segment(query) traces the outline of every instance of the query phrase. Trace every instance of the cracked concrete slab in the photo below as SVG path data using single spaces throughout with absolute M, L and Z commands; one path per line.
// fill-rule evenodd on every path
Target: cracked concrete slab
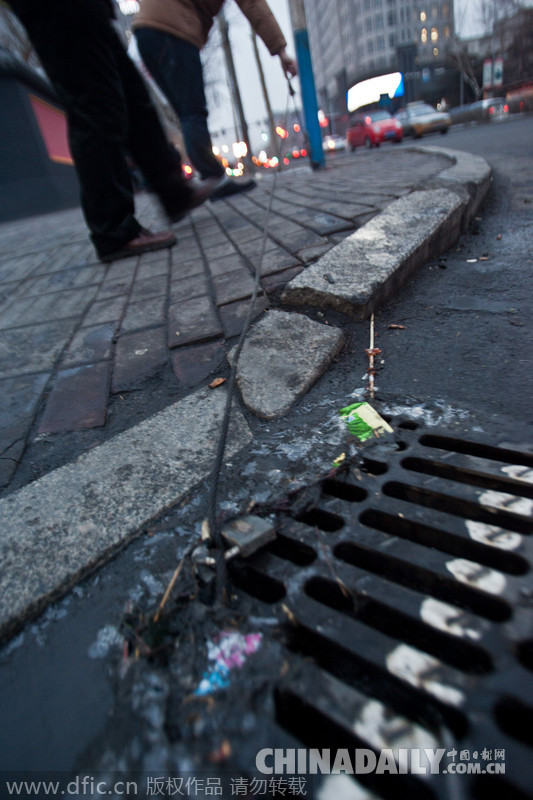
M 212 391 L 208 389 L 193 394 L 138 425 L 79 457 L 75 462 L 60 468 L 0 500 L 0 561 L 2 568 L 0 579 L 0 635 L 9 632 L 71 586 L 132 538 L 149 520 L 176 502 L 196 484 L 207 476 L 211 470 L 226 399 L 224 390 Z M 249 443 L 252 437 L 244 417 L 235 409 L 232 416 L 226 453 L 228 458 Z
M 288 314 L 282 311 L 273 310 L 268 312 L 249 333 L 242 349 L 237 367 L 237 383 L 246 406 L 258 416 L 269 419 L 284 415 L 298 398 L 305 394 L 326 370 L 332 360 L 340 351 L 344 342 L 344 333 L 336 328 L 315 322 L 300 314 Z M 228 355 L 231 362 L 235 350 Z
M 441 188 L 424 191 L 416 191 L 399 199 L 297 276 L 288 284 L 282 295 L 282 302 L 293 305 L 308 305 L 332 308 L 362 320 L 368 317 L 374 309 L 391 296 L 417 268 L 434 256 L 449 248 L 460 235 L 465 203 L 457 193 Z

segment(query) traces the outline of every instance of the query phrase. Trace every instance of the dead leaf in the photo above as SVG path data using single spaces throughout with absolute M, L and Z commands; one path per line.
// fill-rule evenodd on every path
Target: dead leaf
M 216 388 L 226 382 L 227 378 L 218 377 L 213 380 L 209 385 L 210 388 Z
M 298 625 L 297 619 L 290 609 L 284 604 L 282 604 L 281 607 L 282 610 L 288 618 L 291 623 L 296 626 Z
M 341 465 L 346 458 L 346 454 L 343 452 L 337 458 L 336 457 L 332 463 L 335 468 Z
M 220 763 L 226 760 L 231 756 L 232 752 L 232 747 L 229 740 L 225 739 L 221 744 L 219 749 L 212 751 L 209 755 L 209 760 L 213 763 Z

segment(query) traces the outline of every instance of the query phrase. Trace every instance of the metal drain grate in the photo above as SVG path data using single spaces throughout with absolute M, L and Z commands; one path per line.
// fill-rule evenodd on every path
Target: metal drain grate
M 291 649 L 308 657 L 299 680 L 279 689 L 276 699 L 277 721 L 306 748 L 392 748 L 441 747 L 480 761 L 480 774 L 415 776 L 357 775 L 364 797 L 398 798 L 401 785 L 412 800 L 427 798 L 533 798 L 533 549 L 533 453 L 508 447 L 497 447 L 438 434 L 406 429 L 396 452 L 379 445 L 363 450 L 363 462 L 301 496 L 289 514 L 278 514 L 278 540 L 253 558 L 233 565 L 232 576 L 238 586 L 292 620 Z M 482 752 L 504 754 L 505 775 L 483 775 Z

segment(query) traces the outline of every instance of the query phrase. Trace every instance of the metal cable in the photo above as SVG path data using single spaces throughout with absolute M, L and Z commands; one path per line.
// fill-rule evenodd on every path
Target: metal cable
M 225 601 L 224 597 L 227 579 L 227 570 L 222 537 L 217 514 L 217 507 L 219 480 L 225 452 L 230 421 L 232 400 L 235 392 L 236 376 L 238 360 L 244 344 L 245 339 L 251 324 L 260 284 L 261 270 L 268 237 L 270 218 L 274 193 L 276 187 L 279 169 L 275 170 L 265 217 L 259 261 L 255 267 L 254 284 L 251 299 L 247 314 L 234 354 L 228 382 L 226 402 L 221 426 L 219 439 L 209 483 L 207 518 L 209 533 L 215 552 L 216 571 L 215 588 L 215 602 Z M 285 123 L 288 116 L 290 97 L 294 95 L 294 90 L 288 80 L 288 93 L 285 114 Z M 281 157 L 281 138 L 278 150 L 278 164 Z

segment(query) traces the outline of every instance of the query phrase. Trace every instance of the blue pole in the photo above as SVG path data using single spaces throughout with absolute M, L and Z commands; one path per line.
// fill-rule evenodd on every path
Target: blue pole
M 314 170 L 325 166 L 325 159 L 322 144 L 322 136 L 318 118 L 318 106 L 307 30 L 303 0 L 291 0 L 291 17 L 293 28 L 295 47 L 299 70 L 299 76 L 306 127 L 309 139 L 311 164 Z

